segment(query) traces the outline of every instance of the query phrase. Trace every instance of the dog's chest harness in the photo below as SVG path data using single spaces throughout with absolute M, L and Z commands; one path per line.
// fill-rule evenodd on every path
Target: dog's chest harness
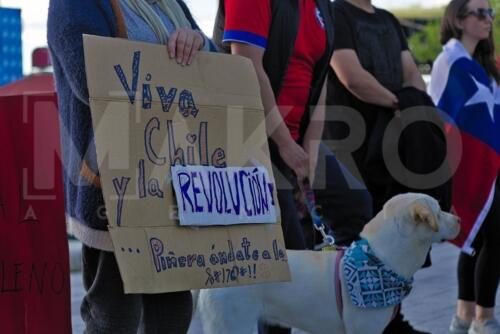
M 413 279 L 407 279 L 396 273 L 389 268 L 376 257 L 367 241 L 363 239 L 355 242 L 348 248 L 337 253 L 336 266 L 336 283 L 335 281 L 338 308 L 342 316 L 343 305 L 341 288 L 340 287 L 340 270 L 344 275 L 347 289 L 354 305 L 361 308 L 376 308 L 395 307 L 395 313 L 397 313 L 398 307 L 401 302 L 410 292 L 412 287 Z M 343 260 L 343 265 L 340 269 L 342 258 Z

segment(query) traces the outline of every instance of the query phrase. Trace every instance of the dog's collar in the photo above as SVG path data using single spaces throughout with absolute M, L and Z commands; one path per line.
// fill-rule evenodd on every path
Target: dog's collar
M 381 308 L 394 306 L 400 304 L 405 297 L 409 294 L 412 288 L 413 278 L 408 279 L 396 273 L 385 265 L 374 253 L 366 239 L 353 242 L 346 252 L 343 258 L 343 270 L 348 291 L 353 302 L 357 306 L 363 308 Z

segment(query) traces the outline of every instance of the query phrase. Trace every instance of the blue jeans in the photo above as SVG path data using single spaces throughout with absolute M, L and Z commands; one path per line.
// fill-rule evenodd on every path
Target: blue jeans
M 192 306 L 192 300 L 190 291 L 155 294 L 125 294 L 121 278 L 115 257 L 113 253 L 95 249 L 82 245 L 82 256 L 83 266 L 82 270 L 84 287 L 87 292 L 81 304 L 81 315 L 86 325 L 85 334 L 134 334 L 141 333 L 148 334 L 167 333 L 178 334 L 187 332 L 191 320 Z

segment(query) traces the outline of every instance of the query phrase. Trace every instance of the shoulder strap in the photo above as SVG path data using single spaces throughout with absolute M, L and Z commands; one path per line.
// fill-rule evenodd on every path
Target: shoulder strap
M 267 47 L 263 60 L 264 68 L 270 80 L 274 95 L 278 96 L 281 89 L 282 80 L 283 80 L 290 57 L 292 56 L 298 29 L 300 19 L 299 14 L 298 0 L 271 0 L 272 19 L 269 36 L 268 35 Z
M 267 45 L 263 60 L 264 68 L 269 78 L 275 97 L 279 94 L 283 78 L 288 64 L 288 60 L 292 54 L 299 23 L 298 4 L 298 0 L 269 0 L 271 6 L 272 18 Z M 222 43 L 224 30 L 225 18 L 225 12 L 224 1 L 220 0 L 213 32 L 213 41 L 223 52 L 230 53 L 229 46 Z

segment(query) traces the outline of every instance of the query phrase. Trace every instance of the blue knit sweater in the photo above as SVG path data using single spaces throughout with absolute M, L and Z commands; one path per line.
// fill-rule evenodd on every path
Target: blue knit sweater
M 87 164 L 90 174 L 99 175 L 94 141 L 85 70 L 82 34 L 88 34 L 111 37 L 116 37 L 118 33 L 118 24 L 110 0 L 51 0 L 49 5 L 48 28 L 48 44 L 51 52 L 59 104 L 62 154 L 64 169 L 64 175 L 66 214 L 69 220 L 83 225 L 91 230 L 106 231 L 108 225 L 105 214 L 103 196 L 100 188 L 81 173 L 83 163 Z M 183 9 L 194 30 L 199 29 L 182 0 L 177 0 Z M 215 48 L 211 42 L 210 50 L 215 52 Z

